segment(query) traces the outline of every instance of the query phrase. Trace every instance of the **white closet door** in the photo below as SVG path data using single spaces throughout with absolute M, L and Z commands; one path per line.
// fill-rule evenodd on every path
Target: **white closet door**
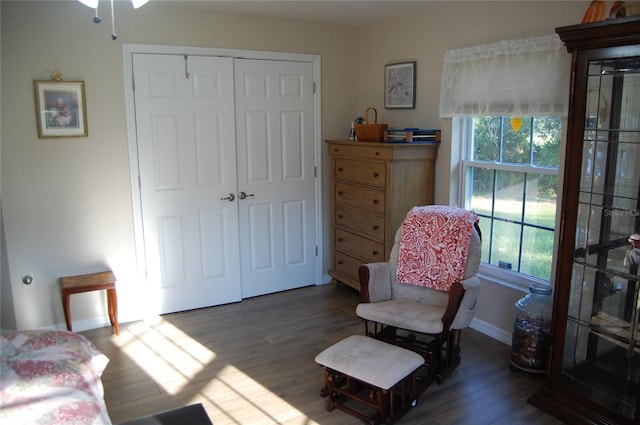
M 311 63 L 239 59 L 235 59 L 237 149 L 238 153 L 238 192 L 250 195 L 239 200 L 242 294 L 244 298 L 315 284 L 316 254 L 315 179 L 313 142 L 313 71 Z
M 239 301 L 241 296 L 238 237 L 238 200 L 225 200 L 228 194 L 236 195 L 236 163 L 233 76 L 233 59 L 175 55 L 133 54 L 135 84 L 135 106 L 145 254 L 148 282 L 151 288 L 149 299 L 140 301 L 158 306 L 159 314 Z

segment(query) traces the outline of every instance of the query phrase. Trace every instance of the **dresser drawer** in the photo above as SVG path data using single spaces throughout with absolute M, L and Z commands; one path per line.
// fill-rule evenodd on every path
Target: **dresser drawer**
M 334 263 L 333 268 L 337 271 L 343 274 L 347 275 L 356 282 L 360 281 L 359 280 L 359 267 L 365 263 L 341 252 L 335 250 L 334 255 Z
M 384 244 L 377 242 L 371 240 L 343 230 L 335 229 L 335 249 L 342 252 L 361 259 L 366 262 L 377 262 L 384 261 Z
M 358 210 L 349 209 L 344 207 L 336 206 L 335 211 L 335 225 L 341 227 L 346 228 L 364 236 L 369 237 L 383 243 L 385 234 L 384 217 L 377 216 L 365 213 Z
M 355 161 L 344 159 L 335 159 L 335 179 L 343 181 L 357 183 L 376 187 L 384 189 L 385 185 L 385 173 L 386 167 L 384 163 Z
M 391 160 L 391 149 L 381 146 L 370 146 L 358 145 L 356 141 L 352 144 L 330 144 L 329 155 L 338 158 L 354 158 L 378 160 Z
M 336 205 L 342 205 L 383 215 L 385 211 L 385 192 L 383 191 L 355 186 L 343 183 L 336 182 L 335 187 L 335 199 Z

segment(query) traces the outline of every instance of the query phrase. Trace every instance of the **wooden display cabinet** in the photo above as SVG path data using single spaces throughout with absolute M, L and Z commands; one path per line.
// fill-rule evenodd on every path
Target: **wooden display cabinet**
M 639 392 L 640 370 L 640 307 L 638 265 L 640 251 L 632 251 L 631 241 L 640 231 L 640 17 L 631 17 L 555 29 L 572 55 L 572 86 L 568 122 L 558 260 L 555 282 L 550 361 L 545 385 L 528 400 L 533 404 L 569 424 L 640 424 Z

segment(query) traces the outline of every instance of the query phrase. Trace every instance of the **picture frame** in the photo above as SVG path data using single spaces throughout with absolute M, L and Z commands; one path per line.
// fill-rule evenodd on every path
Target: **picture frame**
M 416 79 L 416 62 L 405 62 L 385 65 L 385 90 L 384 107 L 388 109 L 415 109 Z
M 86 109 L 85 86 L 83 81 L 57 81 L 53 80 L 45 81 L 34 80 L 34 84 L 38 138 L 45 138 L 87 137 L 88 133 Z

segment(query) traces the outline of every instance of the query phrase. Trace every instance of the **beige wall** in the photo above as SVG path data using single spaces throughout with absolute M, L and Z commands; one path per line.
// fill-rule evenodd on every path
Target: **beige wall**
M 442 128 L 446 139 L 441 143 L 437 168 L 436 202 L 445 204 L 454 203 L 452 180 L 458 173 L 451 165 L 457 151 L 451 149 L 449 121 L 438 119 L 438 105 L 443 52 L 447 49 L 550 33 L 557 26 L 579 23 L 587 2 L 429 2 L 421 13 L 361 28 L 217 13 L 169 7 L 167 2 L 154 1 L 134 12 L 126 2 L 116 4 L 118 41 L 110 40 L 110 20 L 103 6 L 103 24 L 92 24 L 93 11 L 74 1 L 15 2 L 1 1 L 2 116 L 2 204 L 6 245 L 6 270 L 2 270 L 2 297 L 13 291 L 17 328 L 45 327 L 64 323 L 56 278 L 62 275 L 89 272 L 107 264 L 118 274 L 121 315 L 125 320 L 137 318 L 136 304 L 144 298 L 142 285 L 136 281 L 131 197 L 125 117 L 122 60 L 122 42 L 277 51 L 313 54 L 322 56 L 322 138 L 344 137 L 350 120 L 370 106 L 378 108 L 381 120 L 400 127 L 411 126 Z M 86 82 L 90 137 L 79 139 L 49 140 L 38 139 L 34 120 L 33 79 L 48 79 L 52 70 L 61 70 L 67 80 L 80 79 Z M 417 109 L 389 111 L 382 108 L 384 64 L 417 60 L 418 72 Z M 522 293 L 487 282 L 483 284 L 477 314 L 479 324 L 504 336 L 511 328 L 513 303 Z M 80 320 L 105 316 L 103 299 L 97 294 L 83 294 L 74 307 L 74 317 Z M 324 210 L 328 211 L 328 167 L 324 155 Z M 36 282 L 28 288 L 20 283 L 22 274 L 33 274 Z M 325 230 L 325 269 L 329 262 L 329 231 Z M 328 213 L 323 220 L 327 230 Z
M 12 289 L 18 329 L 44 327 L 64 323 L 57 280 L 59 276 L 91 272 L 105 266 L 112 267 L 118 278 L 120 317 L 124 320 L 137 319 L 145 289 L 136 278 L 136 255 L 134 241 L 123 80 L 122 43 L 158 44 L 290 52 L 320 55 L 322 60 L 322 132 L 325 137 L 336 138 L 345 135 L 357 103 L 357 59 L 353 49 L 357 42 L 357 29 L 344 26 L 315 24 L 288 20 L 218 14 L 199 10 L 169 7 L 165 1 L 154 1 L 134 12 L 128 2 L 116 2 L 117 41 L 110 40 L 111 24 L 106 7 L 102 7 L 103 23 L 92 24 L 93 11 L 74 0 L 34 2 L 1 2 L 2 28 L 2 203 L 9 279 L 2 279 L 2 298 L 6 299 Z M 85 80 L 89 137 L 76 139 L 38 139 L 34 116 L 33 79 L 48 79 L 52 70 L 60 70 L 67 80 Z M 73 321 L 105 316 L 105 303 L 102 294 L 91 293 L 72 296 Z M 34 275 L 35 282 L 27 287 L 20 282 L 26 273 Z M 3 327 L 12 324 L 3 320 Z
M 13 297 L 8 283 L 5 290 L 4 282 L 9 282 L 8 263 L 6 252 L 6 246 L 4 234 L 4 224 L 2 212 L 1 189 L 2 176 L 0 172 L 0 328 L 15 328 L 16 326 L 15 316 L 13 306 Z M 0 79 L 2 73 L 1 66 L 0 68 Z M 0 164 L 2 155 L 0 150 Z M 1 115 L 1 102 L 0 104 L 0 117 Z M 0 9 L 0 20 L 1 18 L 1 7 Z M 1 33 L 0 35 L 0 45 L 1 43 Z
M 425 12 L 362 28 L 359 34 L 359 66 L 360 70 L 358 107 L 359 111 L 372 106 L 382 112 L 382 121 L 398 128 L 410 126 L 429 128 L 442 128 L 443 140 L 439 149 L 436 171 L 435 203 L 452 205 L 457 203 L 458 151 L 456 142 L 452 150 L 451 137 L 451 120 L 439 119 L 439 100 L 443 54 L 446 50 L 472 46 L 504 40 L 551 34 L 556 27 L 580 23 L 589 1 L 498 1 L 494 2 L 476 1 L 454 1 L 450 2 L 434 2 Z M 505 342 L 509 339 L 514 317 L 514 302 L 524 294 L 522 290 L 511 288 L 485 280 L 481 289 L 473 326 Z M 383 69 L 385 64 L 405 61 L 417 61 L 417 83 L 416 110 L 383 110 Z

